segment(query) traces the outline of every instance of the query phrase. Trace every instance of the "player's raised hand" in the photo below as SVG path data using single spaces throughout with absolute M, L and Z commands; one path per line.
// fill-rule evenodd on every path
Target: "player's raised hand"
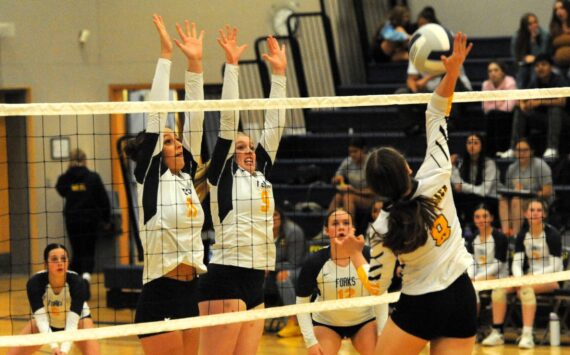
M 472 43 L 467 44 L 467 36 L 461 32 L 458 32 L 455 36 L 454 40 L 453 53 L 448 57 L 442 55 L 441 59 L 446 69 L 447 73 L 455 74 L 459 74 L 460 69 L 471 50 L 473 45 Z

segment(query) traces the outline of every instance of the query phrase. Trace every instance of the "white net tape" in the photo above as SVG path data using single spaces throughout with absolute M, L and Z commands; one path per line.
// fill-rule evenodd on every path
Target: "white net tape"
M 28 335 L 4 336 L 0 338 L 0 347 L 25 346 L 46 344 L 52 342 L 77 341 L 92 339 L 102 339 L 185 329 L 196 328 L 256 320 L 281 317 L 305 313 L 309 313 L 375 305 L 394 302 L 399 298 L 400 292 L 396 292 L 379 296 L 360 297 L 355 298 L 286 306 L 197 317 L 173 320 L 169 320 L 146 323 L 103 327 L 98 328 Z M 517 287 L 535 284 L 542 284 L 570 280 L 570 270 L 542 275 L 531 275 L 501 279 L 474 282 L 475 287 L 478 291 L 502 288 Z
M 379 106 L 416 104 L 426 103 L 430 100 L 431 94 L 404 94 L 400 95 L 380 95 L 325 97 L 274 99 L 211 100 L 201 101 L 115 102 L 73 103 L 14 104 L 0 104 L 0 116 L 69 115 L 114 114 L 150 112 L 218 111 L 231 110 L 301 109 Z M 454 93 L 454 102 L 474 102 L 508 100 L 540 99 L 564 97 L 570 97 L 570 87 L 561 88 L 465 92 Z

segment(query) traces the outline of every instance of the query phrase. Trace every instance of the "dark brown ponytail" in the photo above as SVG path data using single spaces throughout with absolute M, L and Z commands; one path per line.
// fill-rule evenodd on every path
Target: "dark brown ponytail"
M 136 162 L 137 160 L 140 146 L 143 142 L 145 137 L 145 132 L 144 130 L 140 132 L 139 132 L 137 136 L 134 138 L 128 140 L 124 148 L 124 151 L 127 157 L 132 160 Z
M 395 149 L 383 147 L 371 153 L 366 166 L 366 174 L 368 186 L 384 201 L 384 209 L 389 212 L 388 225 L 388 232 L 380 236 L 382 243 L 396 254 L 408 253 L 413 251 L 425 244 L 427 240 L 427 234 L 437 216 L 438 209 L 436 201 L 432 198 L 424 196 L 420 196 L 410 199 L 412 191 L 412 183 L 407 162 L 400 152 Z

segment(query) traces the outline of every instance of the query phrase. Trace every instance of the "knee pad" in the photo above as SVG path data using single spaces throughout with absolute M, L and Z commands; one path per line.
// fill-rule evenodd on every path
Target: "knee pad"
M 507 299 L 507 295 L 506 294 L 505 289 L 500 288 L 498 289 L 494 289 L 492 292 L 492 301 L 495 303 L 506 303 Z
M 520 295 L 521 303 L 524 305 L 536 305 L 536 297 L 533 288 L 529 287 L 522 287 L 520 291 Z

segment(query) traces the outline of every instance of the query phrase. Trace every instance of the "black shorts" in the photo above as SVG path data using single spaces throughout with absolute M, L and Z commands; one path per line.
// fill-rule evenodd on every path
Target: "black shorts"
M 199 289 L 199 302 L 212 300 L 233 299 L 241 299 L 246 305 L 247 310 L 252 309 L 264 303 L 264 290 L 263 288 L 266 271 L 218 264 L 209 264 L 207 273 L 200 278 Z
M 402 293 L 390 317 L 398 327 L 410 334 L 426 340 L 431 340 L 442 337 L 459 338 L 468 338 L 476 335 L 477 325 L 476 294 L 471 281 L 467 274 L 462 274 L 449 286 L 445 290 L 415 296 L 407 295 Z
M 341 339 L 350 338 L 357 334 L 360 329 L 367 324 L 375 320 L 375 318 L 371 319 L 356 325 L 350 326 L 334 326 L 321 323 L 317 322 L 313 320 L 312 322 L 314 326 L 322 326 L 331 329 L 339 335 Z
M 198 279 L 190 281 L 181 281 L 165 277 L 161 277 L 145 284 L 138 300 L 135 317 L 135 323 L 159 321 L 166 319 L 177 319 L 189 317 L 198 316 L 199 314 L 196 295 L 197 291 Z M 139 338 L 155 335 L 161 333 L 139 334 Z

